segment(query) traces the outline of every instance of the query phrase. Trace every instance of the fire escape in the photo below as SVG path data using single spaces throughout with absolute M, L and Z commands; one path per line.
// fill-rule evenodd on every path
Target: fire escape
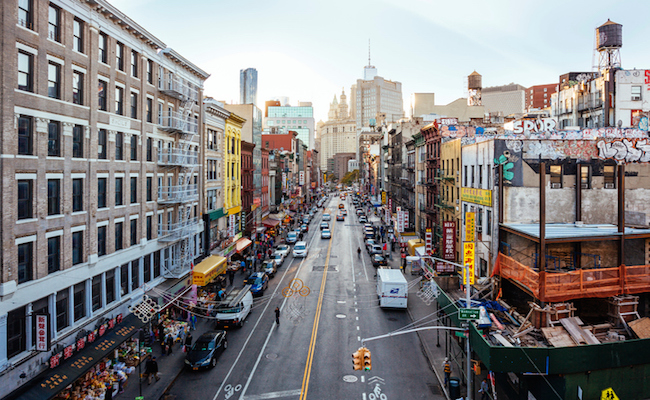
M 158 241 L 170 244 L 168 256 L 162 259 L 163 276 L 167 278 L 178 278 L 187 272 L 196 256 L 195 234 L 200 230 L 200 220 L 193 215 L 192 203 L 198 201 L 199 197 L 197 182 L 193 179 L 199 168 L 198 141 L 198 119 L 193 116 L 198 109 L 198 89 L 169 72 L 159 80 L 159 91 L 180 101 L 180 111 L 163 111 L 159 118 L 159 129 L 168 133 L 175 138 L 175 146 L 170 145 L 158 153 L 158 165 L 175 176 L 176 184 L 169 180 L 166 186 L 158 186 L 158 204 L 162 206 L 174 206 L 176 219 L 168 217 L 167 225 L 159 226 Z

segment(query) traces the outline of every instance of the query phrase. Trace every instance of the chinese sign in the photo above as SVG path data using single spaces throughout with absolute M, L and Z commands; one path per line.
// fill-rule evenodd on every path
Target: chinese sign
M 463 242 L 463 263 L 465 266 L 469 266 L 469 274 L 470 280 L 469 284 L 472 285 L 474 284 L 474 275 L 475 253 L 475 243 L 471 242 Z M 466 279 L 467 280 L 465 271 L 463 271 L 463 284 L 467 285 Z
M 432 233 L 430 228 L 428 228 L 426 229 L 425 238 L 425 252 L 427 255 L 431 254 L 432 250 Z
M 401 210 L 401 207 L 397 207 L 396 209 L 397 221 L 397 229 L 400 233 L 404 232 L 404 214 Z
M 386 192 L 384 191 L 382 191 L 381 196 L 381 200 L 382 204 L 386 204 Z
M 48 315 L 35 315 L 36 333 L 36 351 L 49 351 L 48 324 Z
M 234 214 L 230 214 L 232 215 L 229 215 L 228 234 L 231 237 L 235 235 L 235 231 L 236 217 Z
M 466 212 L 465 217 L 465 225 L 466 230 L 465 235 L 465 240 L 469 242 L 471 242 L 475 241 L 475 213 L 471 212 Z
M 492 207 L 492 191 L 488 190 L 462 187 L 461 190 L 461 200 L 467 202 Z
M 443 273 L 452 273 L 456 270 L 455 269 L 454 265 L 443 262 L 436 262 L 436 272 L 440 274 Z
M 299 185 L 302 186 L 305 184 L 305 175 L 304 171 L 300 171 L 299 174 Z
M 455 261 L 456 257 L 456 221 L 443 221 L 443 259 L 451 261 Z

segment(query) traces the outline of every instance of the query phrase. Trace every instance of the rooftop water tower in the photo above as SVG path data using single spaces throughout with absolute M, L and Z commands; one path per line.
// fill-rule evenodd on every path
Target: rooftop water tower
M 621 67 L 620 49 L 622 46 L 622 25 L 609 20 L 597 28 L 596 27 L 595 38 L 596 45 L 595 49 L 599 54 L 598 71 L 609 69 Z
M 482 76 L 474 70 L 468 77 L 468 106 L 478 106 L 482 105 L 481 93 L 482 89 Z

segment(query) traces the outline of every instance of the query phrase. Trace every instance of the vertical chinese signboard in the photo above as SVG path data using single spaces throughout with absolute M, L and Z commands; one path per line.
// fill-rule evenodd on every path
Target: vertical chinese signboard
M 386 193 L 387 192 L 383 191 L 381 193 L 381 200 L 382 204 L 386 204 Z
M 430 228 L 426 228 L 425 239 L 425 253 L 429 256 L 432 252 L 432 233 Z
M 397 223 L 397 229 L 400 233 L 404 232 L 404 215 L 402 211 L 401 212 L 401 207 L 397 207 L 396 209 Z
M 466 230 L 465 235 L 465 241 L 470 242 L 474 242 L 475 240 L 475 213 L 473 212 L 466 212 L 465 215 L 465 226 Z
M 464 242 L 463 251 L 463 263 L 466 267 L 469 266 L 469 276 L 470 280 L 469 284 L 472 285 L 474 284 L 474 272 L 475 250 L 475 242 Z M 467 286 L 467 276 L 464 270 L 463 273 L 463 283 Z
M 35 315 L 36 337 L 36 351 L 48 351 L 49 349 L 48 321 L 48 315 Z
M 299 185 L 302 186 L 305 184 L 305 173 L 304 171 L 300 171 L 299 174 Z
M 456 221 L 443 221 L 443 259 L 450 261 L 455 261 L 456 255 Z
M 392 225 L 391 221 L 392 205 L 392 199 L 388 198 L 387 202 L 388 206 L 386 212 L 386 222 L 390 225 Z

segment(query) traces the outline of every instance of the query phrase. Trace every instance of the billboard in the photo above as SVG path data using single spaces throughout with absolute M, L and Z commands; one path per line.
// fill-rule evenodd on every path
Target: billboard
M 469 274 L 470 280 L 469 284 L 473 285 L 475 280 L 474 275 L 475 253 L 475 242 L 463 242 L 463 263 L 466 267 L 469 266 Z M 466 274 L 463 270 L 463 284 L 467 285 L 466 278 Z
M 443 259 L 450 261 L 455 261 L 456 257 L 456 221 L 443 221 Z
M 463 187 L 461 190 L 461 201 L 492 207 L 492 191 L 490 190 L 479 189 Z
M 475 241 L 475 213 L 473 212 L 466 212 L 465 215 L 465 241 L 471 242 Z

